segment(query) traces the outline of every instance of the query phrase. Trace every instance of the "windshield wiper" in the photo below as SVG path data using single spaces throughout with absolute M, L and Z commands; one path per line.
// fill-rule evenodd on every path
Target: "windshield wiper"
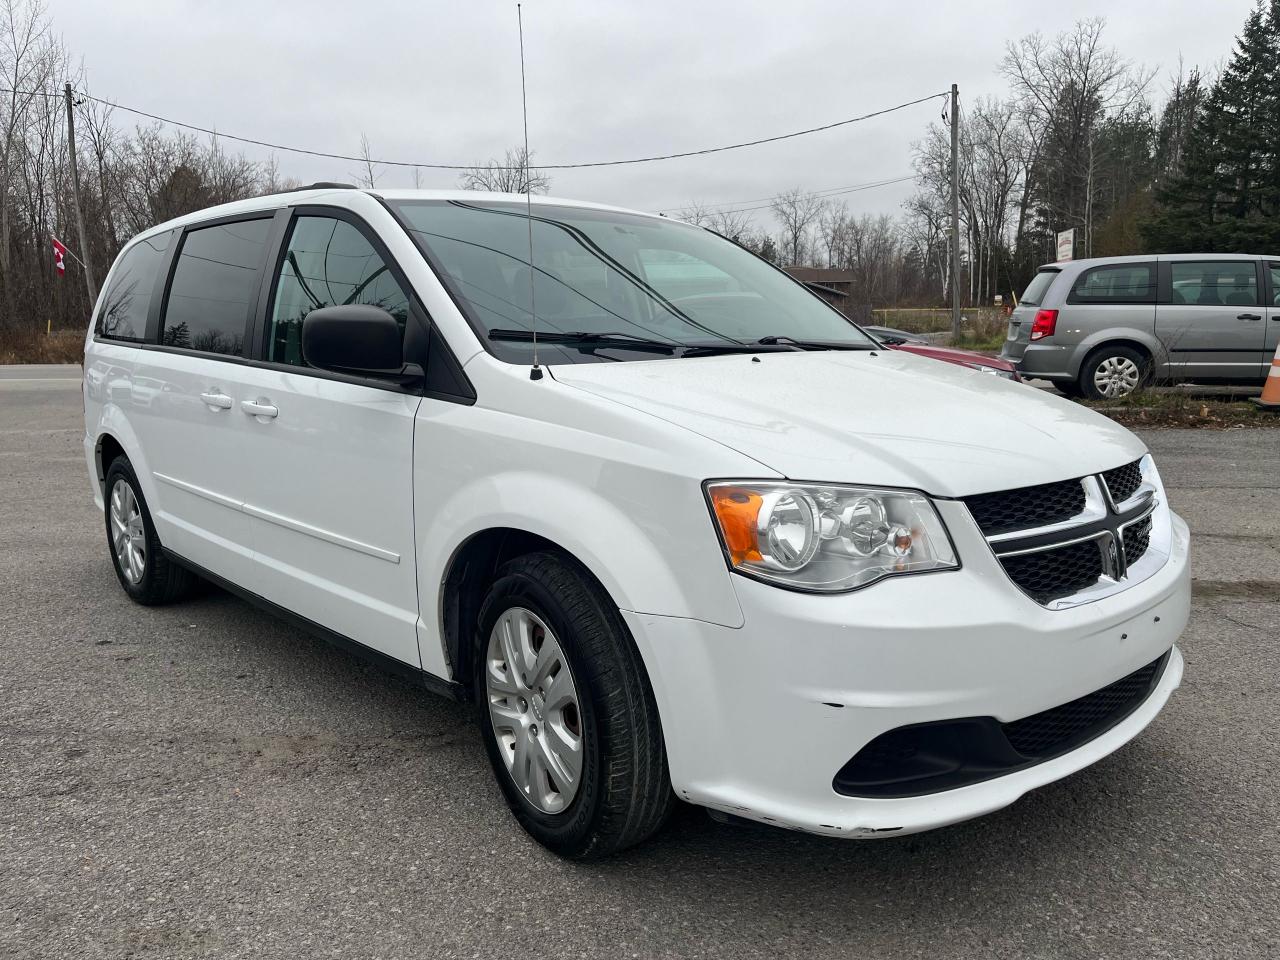
M 711 356 L 725 354 L 750 354 L 766 352 L 778 352 L 791 351 L 798 349 L 790 344 L 743 343 L 727 341 L 722 343 L 707 343 L 691 344 L 686 347 L 680 355 L 682 358 Z
M 583 331 L 555 332 L 550 331 L 537 333 L 537 342 L 586 347 L 602 347 L 634 349 L 673 354 L 684 345 L 645 338 L 631 334 L 615 332 L 587 332 Z M 488 335 L 491 340 L 522 342 L 533 342 L 534 336 L 531 330 L 497 328 L 490 331 Z
M 757 339 L 756 344 L 772 346 L 777 345 L 791 346 L 805 350 L 842 350 L 863 351 L 874 350 L 878 347 L 873 344 L 851 343 L 834 341 L 823 341 L 803 340 L 784 335 L 770 335 Z
M 641 336 L 620 332 L 550 331 L 537 333 L 538 342 L 591 349 L 604 347 L 650 351 L 685 357 L 711 356 L 720 354 L 832 349 L 857 350 L 874 350 L 876 346 L 795 340 L 784 336 L 764 337 L 752 343 L 735 342 L 686 344 L 649 339 Z M 494 328 L 487 336 L 493 340 L 533 343 L 533 331 L 525 329 Z

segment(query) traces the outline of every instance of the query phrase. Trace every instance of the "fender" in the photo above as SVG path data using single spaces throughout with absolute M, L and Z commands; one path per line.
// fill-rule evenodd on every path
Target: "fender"
M 700 619 L 736 629 L 744 620 L 699 487 L 692 486 L 686 505 L 665 500 L 665 513 L 700 521 L 680 524 L 689 534 L 672 540 L 668 531 L 662 542 L 639 521 L 590 488 L 559 477 L 525 471 L 510 471 L 477 479 L 437 506 L 419 523 L 418 538 L 420 625 L 419 638 L 423 668 L 440 676 L 449 676 L 443 629 L 442 588 L 455 555 L 474 536 L 492 528 L 514 528 L 554 542 L 582 563 L 597 579 L 622 611 Z
M 94 469 L 99 479 L 104 478 L 107 465 L 98 460 L 102 437 L 107 434 L 120 445 L 133 467 L 144 496 L 148 504 L 158 503 L 155 481 L 141 443 L 122 409 L 113 402 L 103 406 L 93 438 Z
M 1108 327 L 1084 338 L 1071 353 L 1069 364 L 1069 371 L 1073 378 L 1078 377 L 1085 358 L 1097 347 L 1117 341 L 1132 341 L 1144 347 L 1153 359 L 1153 366 L 1157 369 L 1167 366 L 1168 354 L 1164 345 L 1153 333 L 1134 327 Z

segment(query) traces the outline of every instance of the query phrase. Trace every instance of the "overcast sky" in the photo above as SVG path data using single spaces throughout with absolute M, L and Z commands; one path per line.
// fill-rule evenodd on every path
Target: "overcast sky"
M 704 148 L 830 123 L 959 86 L 963 101 L 1007 91 L 997 69 L 1006 41 L 1039 30 L 1051 35 L 1083 17 L 1107 16 L 1106 39 L 1137 63 L 1157 67 L 1161 95 L 1178 61 L 1212 68 L 1227 57 L 1252 0 L 1165 0 L 1160 3 L 988 0 L 980 3 L 699 0 L 529 0 L 524 5 L 530 139 L 536 160 L 550 163 L 615 159 Z M 358 154 L 362 132 L 378 157 L 427 162 L 471 162 L 499 154 L 521 138 L 519 62 L 515 2 L 220 0 L 60 0 L 52 7 L 55 28 L 83 63 L 92 93 L 151 112 L 246 137 L 337 153 Z M 846 128 L 728 153 L 626 167 L 554 172 L 551 194 L 671 213 L 694 199 L 712 204 L 766 198 L 794 186 L 817 191 L 911 174 L 911 145 L 940 114 L 939 100 Z M 280 153 L 281 174 L 306 180 L 353 180 L 356 164 Z M 905 182 L 844 197 L 855 212 L 896 213 L 913 188 Z M 412 186 L 410 171 L 385 168 L 379 186 Z M 456 174 L 424 170 L 422 186 L 455 187 Z M 245 155 L 264 160 L 268 151 L 244 146 Z

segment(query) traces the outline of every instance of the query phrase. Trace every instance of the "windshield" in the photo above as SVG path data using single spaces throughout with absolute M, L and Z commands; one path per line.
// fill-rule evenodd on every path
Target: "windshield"
M 738 346 L 759 341 L 867 348 L 877 345 L 847 319 L 787 275 L 733 243 L 703 229 L 660 218 L 547 204 L 533 205 L 533 300 L 539 334 L 551 335 L 538 346 L 542 363 L 660 359 L 689 347 Z M 447 284 L 488 348 L 500 358 L 518 364 L 532 361 L 532 343 L 523 335 L 532 328 L 528 219 L 520 202 L 393 201 L 403 222 Z M 673 350 L 638 349 L 642 341 L 673 345 Z

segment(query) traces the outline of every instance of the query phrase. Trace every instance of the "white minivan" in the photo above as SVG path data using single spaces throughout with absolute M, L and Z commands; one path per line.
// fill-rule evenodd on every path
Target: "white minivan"
M 671 219 L 593 204 L 482 193 L 371 190 L 321 186 L 202 211 L 144 232 L 123 250 L 107 278 L 85 347 L 85 455 L 119 583 L 140 604 L 174 601 L 200 576 L 440 692 L 476 703 L 484 742 L 507 802 L 530 835 L 565 857 L 600 857 L 652 835 L 678 798 L 725 816 L 842 838 L 893 837 L 991 812 L 1116 750 L 1153 720 L 1183 676 L 1176 641 L 1189 615 L 1188 529 L 1169 508 L 1153 458 L 1133 434 L 1070 401 L 967 368 L 888 350 L 785 273 L 715 233 Z

